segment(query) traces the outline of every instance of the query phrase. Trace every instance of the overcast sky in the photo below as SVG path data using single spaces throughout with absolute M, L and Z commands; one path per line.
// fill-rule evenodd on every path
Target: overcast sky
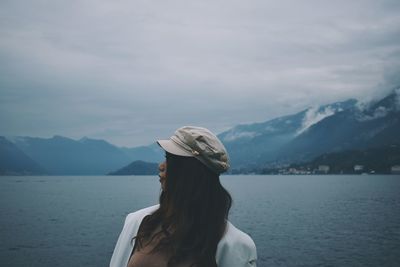
M 185 125 L 200 125 L 219 133 L 238 124 L 264 121 L 279 116 L 297 112 L 309 106 L 354 98 L 361 99 L 381 96 L 400 83 L 400 0 L 309 1 L 223 0 L 182 1 L 122 0 L 36 1 L 0 0 L 0 135 L 13 135 L 51 137 L 56 134 L 78 139 L 84 136 L 104 139 L 119 146 L 133 146 L 150 144 L 156 139 L 169 137 L 176 128 Z

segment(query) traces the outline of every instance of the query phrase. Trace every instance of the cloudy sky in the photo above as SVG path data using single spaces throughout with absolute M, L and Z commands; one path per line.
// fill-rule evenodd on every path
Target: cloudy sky
M 121 146 L 134 146 L 152 143 L 154 139 L 169 137 L 178 126 L 189 125 L 204 126 L 218 133 L 238 124 L 264 121 L 279 116 L 292 113 L 313 105 L 324 104 L 349 98 L 365 99 L 382 96 L 400 83 L 400 0 L 329 1 L 205 0 L 200 1 L 152 0 L 67 0 L 63 1 L 1 0 L 0 5 L 0 135 L 10 136 L 14 135 L 50 137 L 56 134 L 78 139 L 84 136 L 104 139 Z

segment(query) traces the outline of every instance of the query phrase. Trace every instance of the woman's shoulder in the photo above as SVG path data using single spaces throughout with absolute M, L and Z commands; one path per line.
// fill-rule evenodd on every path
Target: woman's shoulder
M 141 222 L 144 217 L 151 214 L 159 208 L 159 204 L 152 206 L 144 208 L 128 214 L 126 217 L 125 224 L 128 224 L 139 221 Z
M 230 222 L 228 220 L 227 224 L 225 234 L 223 238 L 225 239 L 225 242 L 232 244 L 240 244 L 246 246 L 250 248 L 255 248 L 255 246 L 254 242 L 250 236 L 237 228 Z
M 257 253 L 255 244 L 252 238 L 247 234 L 237 228 L 231 223 L 228 220 L 226 227 L 225 233 L 218 245 L 217 254 L 217 258 L 218 266 L 255 266 L 256 261 L 257 257 Z
M 140 224 L 144 217 L 151 214 L 158 209 L 159 205 L 149 207 L 127 214 L 124 225 L 122 230 L 117 241 L 110 263 L 110 267 L 117 267 L 126 266 L 127 264 L 133 248 L 134 242 L 131 238 L 135 237 L 139 228 Z

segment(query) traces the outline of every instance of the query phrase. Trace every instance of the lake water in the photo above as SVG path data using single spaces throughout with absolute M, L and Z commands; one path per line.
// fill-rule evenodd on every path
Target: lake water
M 369 176 L 221 176 L 222 182 L 231 193 L 234 200 L 234 204 L 229 219 L 239 228 L 251 235 L 258 247 L 258 267 L 269 266 L 400 266 L 400 176 Z M 157 203 L 159 192 L 158 176 L 100 176 L 86 177 L 46 176 L 44 177 L 0 177 L 0 265 L 9 267 L 16 266 L 108 266 L 113 249 L 127 213 Z

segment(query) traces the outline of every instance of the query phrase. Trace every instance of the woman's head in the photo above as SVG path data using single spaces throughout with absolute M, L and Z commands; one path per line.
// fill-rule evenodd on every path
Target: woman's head
M 166 161 L 160 164 L 160 180 L 163 191 L 160 198 L 160 203 L 166 215 L 173 216 L 176 223 L 180 223 L 180 217 L 188 216 L 191 218 L 197 218 L 200 225 L 202 219 L 221 221 L 227 219 L 228 213 L 231 206 L 231 198 L 229 194 L 221 185 L 219 177 L 220 173 L 226 171 L 229 166 L 227 152 L 225 148 L 218 138 L 206 128 L 190 126 L 186 126 L 178 129 L 172 137 L 168 140 L 158 140 L 159 145 L 166 150 Z M 206 216 L 209 212 L 211 206 L 216 207 L 217 213 Z M 211 216 L 215 216 L 212 218 L 206 218 Z
M 192 126 L 185 126 L 176 130 L 173 136 L 172 136 L 167 140 L 158 140 L 157 142 L 165 151 L 175 155 L 187 157 L 193 157 L 200 161 L 212 171 L 217 174 L 221 174 L 229 169 L 229 159 L 227 151 L 221 141 L 212 132 L 205 128 Z
M 155 249 L 166 249 L 170 251 L 171 256 L 169 264 L 172 265 L 191 258 L 199 266 L 215 266 L 215 255 L 218 243 L 224 232 L 228 215 L 232 201 L 231 196 L 221 184 L 218 172 L 196 156 L 185 156 L 173 154 L 167 151 L 166 155 L 165 172 L 160 173 L 160 180 L 163 186 L 160 198 L 160 208 L 146 220 L 142 233 L 138 234 L 139 245 L 150 236 L 157 226 L 161 225 L 162 230 L 158 233 L 165 236 L 158 244 Z M 213 157 L 217 160 L 213 163 L 221 165 L 221 155 Z M 198 147 L 196 152 L 203 153 Z M 227 151 L 223 148 L 225 156 Z

